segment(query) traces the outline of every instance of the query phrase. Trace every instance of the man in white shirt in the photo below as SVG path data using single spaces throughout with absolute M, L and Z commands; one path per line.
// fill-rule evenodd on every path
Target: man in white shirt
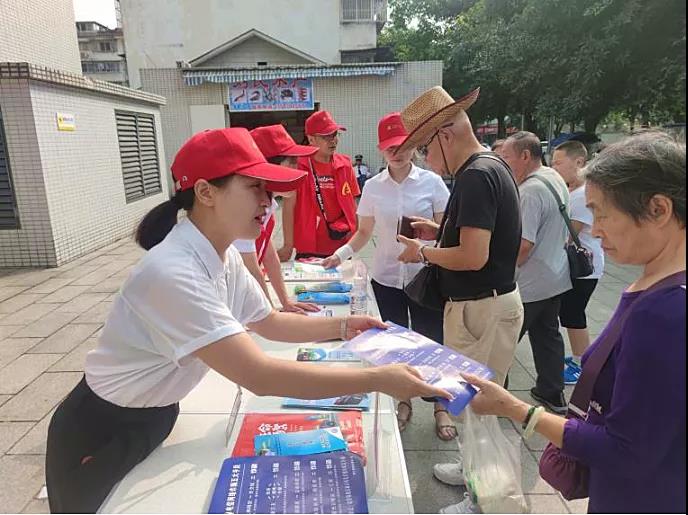
M 525 311 L 521 337 L 527 332 L 530 340 L 537 372 L 536 388 L 531 389 L 531 396 L 556 413 L 565 414 L 567 405 L 563 394 L 564 342 L 559 330 L 559 313 L 562 294 L 571 289 L 571 282 L 565 244 L 568 239 L 568 230 L 559 210 L 559 204 L 545 182 L 555 188 L 561 201 L 568 206 L 569 194 L 565 183 L 555 170 L 541 165 L 542 151 L 539 138 L 533 133 L 521 131 L 508 138 L 500 150 L 500 155 L 509 165 L 519 186 L 522 222 L 522 237 L 518 260 L 517 279 Z
M 604 254 L 600 239 L 592 236 L 593 213 L 586 207 L 585 192 L 585 183 L 581 176 L 581 171 L 587 160 L 587 149 L 580 141 L 567 141 L 555 148 L 552 159 L 552 165 L 565 181 L 570 192 L 570 216 L 573 226 L 583 246 L 593 254 L 593 275 L 571 281 L 573 288 L 562 296 L 561 308 L 559 317 L 561 325 L 567 329 L 573 356 L 565 358 L 564 380 L 565 384 L 576 384 L 581 372 L 581 357 L 590 344 L 590 340 L 585 311 L 590 298 L 604 270 Z

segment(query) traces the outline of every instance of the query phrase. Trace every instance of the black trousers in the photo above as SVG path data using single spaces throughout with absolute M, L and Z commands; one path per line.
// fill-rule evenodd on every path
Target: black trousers
M 546 300 L 528 303 L 524 303 L 524 320 L 520 335 L 519 342 L 527 331 L 530 341 L 537 375 L 536 388 L 539 394 L 546 398 L 559 399 L 564 389 L 563 373 L 565 353 L 564 341 L 559 330 L 560 295 Z
M 58 407 L 51 420 L 48 432 L 46 460 L 46 481 L 51 513 L 95 513 L 113 488 L 132 468 L 148 456 L 170 433 L 176 421 L 179 411 L 178 404 L 152 408 L 127 408 L 114 405 L 97 396 L 83 379 Z
M 385 286 L 373 280 L 371 282 L 381 316 L 384 321 L 388 320 L 404 327 L 410 327 L 415 331 L 441 344 L 443 343 L 443 313 L 439 311 L 434 311 L 417 304 L 410 299 L 402 289 Z

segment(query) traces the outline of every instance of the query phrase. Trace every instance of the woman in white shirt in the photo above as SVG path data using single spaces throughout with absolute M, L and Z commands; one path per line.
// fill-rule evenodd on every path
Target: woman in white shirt
M 277 251 L 272 243 L 271 239 L 275 225 L 275 213 L 279 207 L 277 202 L 273 199 L 265 219 L 259 238 L 255 240 L 234 240 L 233 245 L 239 252 L 245 265 L 252 275 L 258 282 L 269 300 L 269 293 L 263 270 L 268 277 L 281 305 L 281 311 L 302 313 L 319 311 L 318 305 L 310 303 L 299 302 L 289 297 L 284 281 L 281 265 Z M 298 145 L 281 124 L 254 128 L 250 133 L 257 146 L 266 159 L 270 163 L 293 168 L 297 167 L 296 157 L 310 156 L 319 151 L 317 147 Z M 282 192 L 283 197 L 291 196 L 296 192 Z
M 95 512 L 117 482 L 166 438 L 176 422 L 179 401 L 196 386 L 210 368 L 257 394 L 313 399 L 379 390 L 393 396 L 435 395 L 449 398 L 449 393 L 424 383 L 415 369 L 402 365 L 358 369 L 321 367 L 267 357 L 245 331 L 246 325 L 265 338 L 289 342 L 302 342 L 351 337 L 368 328 L 384 326 L 370 317 L 314 318 L 274 311 L 255 279 L 246 270 L 237 251 L 230 244 L 237 238 L 257 238 L 270 200 L 266 189 L 294 189 L 284 184 L 300 179 L 304 172 L 268 164 L 245 128 L 207 130 L 192 137 L 179 151 L 172 166 L 176 195 L 147 214 L 137 229 L 137 242 L 149 251 L 136 265 L 117 296 L 96 348 L 87 355 L 84 378 L 56 409 L 49 426 L 46 461 L 46 478 L 51 512 Z M 177 223 L 178 210 L 186 209 L 189 218 Z
M 382 318 L 405 327 L 409 327 L 439 343 L 443 343 L 443 317 L 441 312 L 428 309 L 411 301 L 404 292 L 403 288 L 422 268 L 423 264 L 403 264 L 397 259 L 405 247 L 397 241 L 397 230 L 401 217 L 420 217 L 440 222 L 449 197 L 449 191 L 439 175 L 415 166 L 412 161 L 413 151 L 395 153 L 396 148 L 409 135 L 404 127 L 399 113 L 391 113 L 382 118 L 378 125 L 378 146 L 388 164 L 386 169 L 366 182 L 357 210 L 359 225 L 353 239 L 324 261 L 326 267 L 337 266 L 363 248 L 375 233 L 376 244 L 371 275 L 373 288 Z M 446 412 L 439 403 L 435 405 L 435 413 L 438 438 L 449 440 L 456 436 L 455 429 Z M 404 430 L 411 418 L 412 410 L 410 399 L 401 398 L 397 411 L 399 430 Z

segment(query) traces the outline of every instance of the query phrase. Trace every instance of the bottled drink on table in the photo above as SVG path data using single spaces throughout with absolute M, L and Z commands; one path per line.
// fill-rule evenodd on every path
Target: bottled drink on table
M 353 264 L 353 270 L 354 274 L 352 282 L 352 288 L 350 296 L 350 311 L 351 315 L 368 315 L 368 278 L 367 269 L 364 263 L 360 260 L 356 260 Z

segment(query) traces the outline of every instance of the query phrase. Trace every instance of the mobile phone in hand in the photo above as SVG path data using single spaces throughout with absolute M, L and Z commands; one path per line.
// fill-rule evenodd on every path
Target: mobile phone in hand
M 414 220 L 410 218 L 403 215 L 399 220 L 398 225 L 398 229 L 397 234 L 401 235 L 410 239 L 415 239 L 415 232 L 411 224 Z

